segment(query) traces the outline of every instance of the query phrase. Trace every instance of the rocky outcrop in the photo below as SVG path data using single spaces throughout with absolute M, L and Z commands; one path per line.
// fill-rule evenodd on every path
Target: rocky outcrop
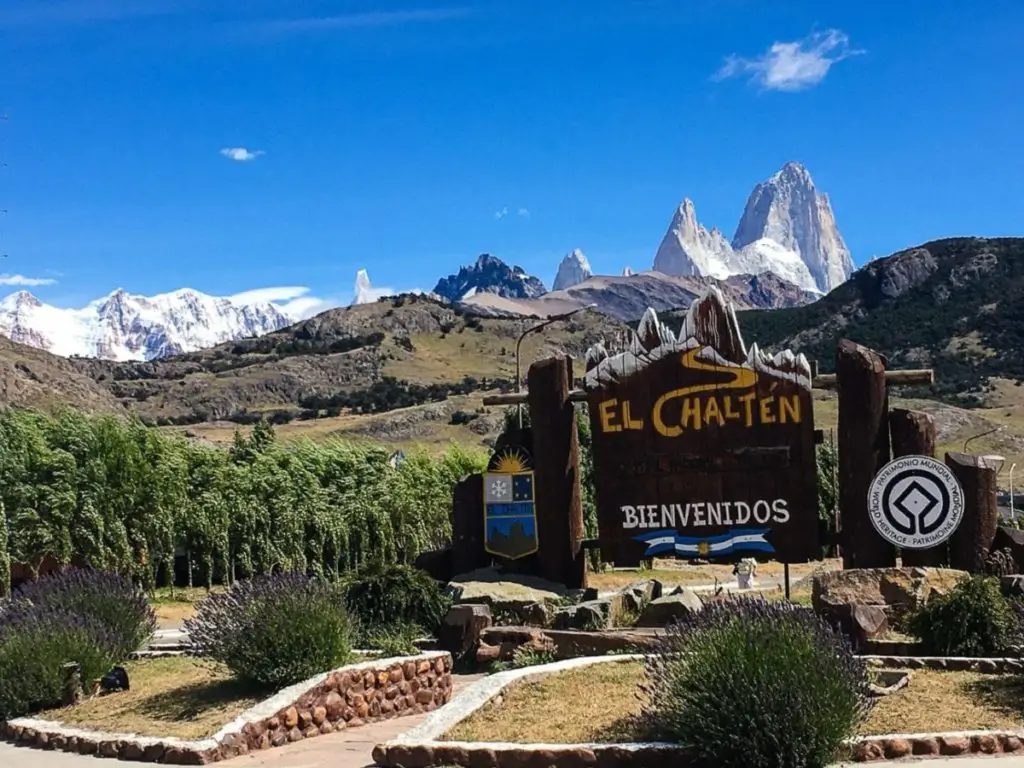
M 883 609 L 888 615 L 900 617 L 918 610 L 932 594 L 944 594 L 954 587 L 959 581 L 967 576 L 966 572 L 950 569 L 913 567 L 905 568 L 854 569 L 832 571 L 816 574 L 812 580 L 812 606 L 817 612 L 830 616 L 839 616 L 849 612 L 848 606 L 875 606 Z
M 528 275 L 521 267 L 508 265 L 500 259 L 489 254 L 482 254 L 473 265 L 461 267 L 456 274 L 440 279 L 434 289 L 433 293 L 450 302 L 460 302 L 480 293 L 492 293 L 505 298 L 524 299 L 540 298 L 547 290 L 538 278 Z
M 578 249 L 574 249 L 571 253 L 567 254 L 560 263 L 553 285 L 552 291 L 563 290 L 583 282 L 593 276 L 593 272 L 585 255 Z
M 650 601 L 645 607 L 638 621 L 638 627 L 664 627 L 678 620 L 684 619 L 703 610 L 703 604 L 700 598 L 693 590 L 683 589 Z

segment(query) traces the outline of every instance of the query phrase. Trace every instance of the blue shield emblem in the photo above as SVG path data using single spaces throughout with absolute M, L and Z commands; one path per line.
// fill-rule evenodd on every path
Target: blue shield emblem
M 536 519 L 534 485 L 534 473 L 529 468 L 528 458 L 519 451 L 510 451 L 492 461 L 488 472 L 484 474 L 484 538 L 485 550 L 489 553 L 513 560 L 535 553 L 539 547 Z

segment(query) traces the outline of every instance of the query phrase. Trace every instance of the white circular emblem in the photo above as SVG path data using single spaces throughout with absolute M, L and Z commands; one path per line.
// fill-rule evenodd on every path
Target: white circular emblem
M 898 458 L 885 465 L 874 478 L 868 492 L 868 512 L 874 527 L 883 538 L 903 549 L 927 549 L 938 545 L 949 538 L 958 527 L 963 516 L 964 496 L 962 488 L 950 469 L 943 463 L 926 456 L 911 455 Z

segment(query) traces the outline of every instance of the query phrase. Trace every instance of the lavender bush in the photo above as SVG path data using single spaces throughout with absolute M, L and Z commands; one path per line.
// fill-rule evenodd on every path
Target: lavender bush
M 141 590 L 128 579 L 117 574 L 88 569 L 70 568 L 25 584 L 16 591 L 13 598 L 16 603 L 28 603 L 39 608 L 54 609 L 96 620 L 107 627 L 115 641 L 115 660 L 121 660 L 148 640 L 156 626 L 155 614 Z
M 702 612 L 668 629 L 657 652 L 648 658 L 642 693 L 645 703 L 642 721 L 651 731 L 649 736 L 686 745 L 698 764 L 752 768 L 817 768 L 831 763 L 845 738 L 851 736 L 870 711 L 871 701 L 865 665 L 854 656 L 847 640 L 819 619 L 812 610 L 784 602 L 769 602 L 762 599 L 741 599 L 710 603 Z
M 960 581 L 949 593 L 932 595 L 922 608 L 910 618 L 907 629 L 922 640 L 928 655 L 983 657 L 1003 655 L 1020 634 L 1018 612 L 1014 605 L 1002 595 L 998 578 L 975 575 Z
M 238 582 L 227 592 L 208 596 L 197 605 L 195 618 L 186 622 L 185 627 L 197 652 L 225 664 L 236 677 L 263 686 L 277 688 L 297 682 L 345 663 L 351 656 L 351 627 L 346 610 L 342 591 L 335 585 L 299 574 L 289 573 Z
M 8 719 L 60 704 L 64 683 L 62 666 L 69 661 L 81 664 L 82 681 L 92 680 L 105 675 L 119 658 L 122 641 L 115 631 L 98 619 L 53 606 L 38 606 L 25 601 L 14 601 L 6 605 L 0 613 L 0 719 Z

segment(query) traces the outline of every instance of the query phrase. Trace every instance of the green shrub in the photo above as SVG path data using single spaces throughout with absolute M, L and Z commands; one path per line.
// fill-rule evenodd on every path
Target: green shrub
M 677 742 L 687 747 L 697 764 L 739 768 L 818 767 L 832 763 L 844 739 L 851 736 L 872 706 L 865 665 L 854 656 L 846 639 L 826 625 L 811 610 L 783 602 L 758 599 L 741 599 L 708 604 L 702 612 L 668 629 L 655 653 L 648 657 L 642 693 L 646 699 L 642 721 L 652 732 L 649 737 Z
M 404 622 L 396 622 L 390 625 L 374 627 L 364 633 L 366 648 L 378 651 L 385 657 L 416 655 L 420 652 L 414 641 L 423 636 L 424 632 L 418 625 Z
M 21 601 L 8 604 L 0 613 L 0 720 L 13 718 L 57 705 L 61 702 L 64 688 L 64 663 L 77 662 L 81 667 L 81 679 L 85 684 L 106 674 L 118 659 L 120 638 L 100 621 L 55 607 L 37 606 Z
M 442 585 L 424 572 L 414 567 L 405 565 L 374 565 L 357 570 L 348 575 L 343 582 L 347 607 L 360 627 L 360 642 L 368 642 L 373 633 L 395 625 L 415 625 L 428 634 L 434 635 L 452 603 Z
M 1002 654 L 1013 640 L 1016 633 L 1016 619 L 1014 610 L 1001 593 L 999 581 L 991 577 L 973 576 L 961 581 L 947 594 L 934 594 L 917 613 L 910 617 L 907 629 L 921 640 L 928 655 L 982 657 Z
M 137 650 L 150 638 L 156 627 L 155 613 L 143 594 L 131 581 L 119 575 L 88 569 L 70 568 L 22 585 L 14 594 L 14 600 L 28 603 L 39 608 L 52 608 L 93 619 L 108 627 L 116 643 L 116 660 L 122 660 L 130 653 Z
M 342 665 L 351 659 L 351 627 L 341 590 L 327 582 L 292 573 L 237 582 L 228 592 L 211 594 L 198 603 L 195 617 L 185 623 L 185 627 L 198 654 L 225 664 L 236 677 L 267 687 L 278 688 L 304 680 Z

